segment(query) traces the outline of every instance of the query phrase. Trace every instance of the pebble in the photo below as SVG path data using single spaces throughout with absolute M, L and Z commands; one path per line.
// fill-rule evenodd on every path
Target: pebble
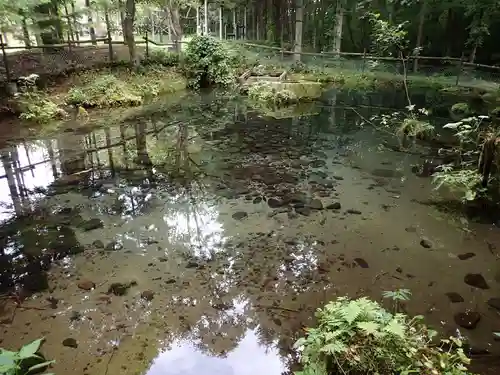
M 92 246 L 95 248 L 103 249 L 104 247 L 104 243 L 100 240 L 95 240 L 94 242 L 93 240 Z
M 141 293 L 141 298 L 147 301 L 149 301 L 153 300 L 154 296 L 154 292 L 150 290 L 146 290 Z
M 490 298 L 487 302 L 488 305 L 493 308 L 499 311 L 500 311 L 500 298 Z
M 89 280 L 84 280 L 79 282 L 78 281 L 77 287 L 83 290 L 89 291 L 95 288 L 95 283 Z
M 63 340 L 62 345 L 66 347 L 74 348 L 78 348 L 78 344 L 76 340 L 73 338 L 67 338 Z
M 468 312 L 461 312 L 454 315 L 454 320 L 456 324 L 463 328 L 468 329 L 472 329 L 476 328 L 476 327 L 479 322 L 481 318 L 481 316 L 478 312 L 472 311 Z
M 452 304 L 453 303 L 459 303 L 464 302 L 464 298 L 459 294 L 455 292 L 447 292 L 446 295 Z
M 353 209 L 349 209 L 345 212 L 348 214 L 354 214 L 358 215 L 362 214 L 362 212 L 358 210 Z
M 273 208 L 277 208 L 283 206 L 283 204 L 284 204 L 282 200 L 275 198 L 269 198 L 267 202 L 269 206 L 269 207 Z
M 320 199 L 314 199 L 310 201 L 309 207 L 312 209 L 318 210 L 322 210 L 323 209 L 323 205 Z
M 257 197 L 253 199 L 253 203 L 256 204 L 260 203 L 262 200 L 262 198 L 261 197 Z
M 311 209 L 308 207 L 296 207 L 295 210 L 298 214 L 305 216 L 309 216 L 311 213 Z
M 456 257 L 458 257 L 458 259 L 463 260 L 467 260 L 475 256 L 475 253 L 467 252 L 469 253 L 460 254 Z
M 432 248 L 433 246 L 432 242 L 428 239 L 424 237 L 420 241 L 420 245 L 425 248 L 428 249 Z
M 341 209 L 341 203 L 339 202 L 336 202 L 332 203 L 326 206 L 327 209 L 337 210 Z
M 467 274 L 464 278 L 464 282 L 469 285 L 480 289 L 489 289 L 489 286 L 484 278 L 481 274 Z
M 233 219 L 238 220 L 243 220 L 243 219 L 248 217 L 248 214 L 246 212 L 242 211 L 237 211 L 239 212 L 235 212 L 232 216 Z
M 355 258 L 354 261 L 362 268 L 369 268 L 369 266 L 367 262 L 362 258 Z
M 128 290 L 131 286 L 137 285 L 138 284 L 134 281 L 127 283 L 112 283 L 108 289 L 108 294 L 113 294 L 117 296 L 122 296 L 126 294 Z

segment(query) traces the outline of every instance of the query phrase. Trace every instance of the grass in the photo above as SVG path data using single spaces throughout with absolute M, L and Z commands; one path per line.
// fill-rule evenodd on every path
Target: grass
M 64 103 L 72 105 L 82 106 L 88 108 L 99 108 L 129 106 L 134 106 L 141 105 L 146 99 L 165 94 L 173 93 L 182 90 L 186 88 L 186 81 L 175 69 L 156 66 L 143 67 L 139 72 L 132 72 L 127 69 L 123 69 L 114 71 L 108 69 L 96 72 L 90 72 L 84 73 L 73 78 L 74 85 L 64 97 Z

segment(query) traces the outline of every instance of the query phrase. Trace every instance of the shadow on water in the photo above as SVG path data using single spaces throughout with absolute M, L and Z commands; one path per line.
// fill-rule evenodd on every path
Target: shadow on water
M 217 95 L 187 98 L 173 107 L 161 102 L 130 112 L 115 125 L 95 126 L 91 123 L 67 125 L 75 130 L 28 140 L 3 149 L 0 181 L 2 213 L 0 270 L 1 320 L 5 326 L 2 346 L 19 347 L 27 340 L 46 335 L 45 356 L 57 359 L 54 373 L 73 371 L 89 374 L 213 374 L 288 373 L 296 367 L 292 346 L 304 327 L 313 324 L 314 310 L 339 295 L 366 295 L 379 300 L 381 291 L 406 287 L 415 295 L 405 308 L 412 314 L 423 314 L 447 335 L 461 327 L 456 314 L 471 309 L 481 312 L 481 324 L 464 332 L 474 345 L 493 353 L 500 352 L 491 335 L 499 318 L 485 302 L 495 294 L 463 283 L 464 274 L 481 272 L 488 284 L 496 283 L 496 251 L 481 249 L 485 242 L 499 239 L 488 227 L 446 216 L 415 201 L 424 201 L 433 190 L 428 180 L 413 175 L 411 166 L 421 161 L 419 155 L 403 154 L 381 147 L 381 143 L 394 141 L 364 125 L 360 117 L 404 106 L 404 97 L 393 93 L 366 95 L 332 91 L 320 102 L 288 110 L 255 112 L 243 100 Z M 445 296 L 450 290 L 463 296 L 461 304 L 450 303 Z M 460 261 L 459 255 L 473 252 L 472 260 Z

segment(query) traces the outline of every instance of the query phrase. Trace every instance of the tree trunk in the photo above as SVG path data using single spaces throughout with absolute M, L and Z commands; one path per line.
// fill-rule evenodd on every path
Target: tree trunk
M 219 39 L 223 40 L 223 10 L 221 5 L 219 8 Z
M 181 49 L 182 31 L 182 27 L 180 21 L 180 13 L 178 8 L 172 0 L 170 0 L 170 6 L 166 11 L 168 16 L 170 32 L 173 40 L 175 44 L 177 50 L 179 53 Z
M 26 20 L 26 16 L 25 18 L 24 14 L 21 14 L 22 31 L 23 35 L 23 40 L 26 48 L 31 48 L 31 42 L 28 28 Z
M 334 52 L 339 53 L 341 52 L 341 46 L 343 30 L 344 12 L 344 0 L 337 0 L 336 17 L 334 33 Z
M 481 41 L 482 35 L 477 35 L 475 38 L 474 46 L 469 59 L 469 62 L 472 63 L 475 61 L 476 56 L 478 47 L 479 47 Z M 482 8 L 477 18 L 476 25 L 474 26 L 479 26 L 482 24 L 483 20 L 484 11 Z M 474 31 L 474 27 L 471 27 L 471 33 L 473 29 Z
M 201 35 L 200 17 L 199 6 L 196 6 L 196 35 Z
M 65 17 L 67 21 L 68 31 L 69 40 L 74 41 L 75 39 L 72 26 L 72 20 L 69 14 L 68 8 L 66 2 L 64 5 Z
M 109 11 L 107 5 L 108 4 L 105 4 L 104 9 L 104 13 L 106 26 L 108 42 L 108 50 L 110 62 L 114 62 L 114 56 L 112 43 L 111 28 L 111 23 L 109 17 Z
M 209 32 L 208 23 L 208 0 L 205 0 L 204 3 L 204 35 L 207 35 L 207 37 Z
M 245 5 L 244 10 L 244 16 L 243 33 L 243 39 L 247 39 L 247 8 Z
M 417 37 L 416 46 L 414 53 L 416 55 L 420 55 L 420 49 L 422 44 L 423 34 L 423 28 L 424 26 L 427 9 L 427 4 L 428 0 L 423 0 L 423 1 L 420 13 L 418 29 Z M 417 74 L 418 68 L 418 59 L 415 59 L 413 63 L 413 72 Z
M 452 7 L 450 7 L 447 11 L 447 12 L 445 28 L 445 48 L 443 52 L 444 57 L 445 56 L 452 56 L 452 43 L 453 37 L 454 13 Z
M 75 5 L 74 1 L 71 1 L 71 7 L 74 30 L 74 33 L 76 41 L 79 41 L 79 24 L 77 20 L 76 14 Z
M 91 40 L 93 45 L 97 45 L 95 29 L 92 23 L 93 23 L 92 14 L 92 10 L 90 6 L 90 0 L 85 0 L 85 5 L 87 9 L 87 19 L 89 32 Z
M 295 34 L 294 53 L 295 51 L 294 57 L 294 61 L 300 61 L 301 57 L 300 53 L 302 50 L 302 40 L 303 18 L 303 0 L 296 0 L 296 7 L 295 30 Z
M 135 4 L 135 0 L 126 0 L 125 14 L 124 23 L 124 38 L 129 50 L 130 63 L 132 67 L 137 67 L 139 63 L 136 53 L 136 50 L 134 34 L 134 24 L 136 7 Z
M 233 20 L 233 28 L 234 38 L 235 40 L 238 39 L 237 36 L 237 32 L 236 15 L 236 10 L 237 9 L 233 8 L 232 16 Z

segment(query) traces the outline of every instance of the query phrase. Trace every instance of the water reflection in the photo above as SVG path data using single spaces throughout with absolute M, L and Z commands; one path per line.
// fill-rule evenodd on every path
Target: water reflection
M 146 374 L 151 375 L 197 375 L 201 374 L 212 375 L 253 375 L 257 374 L 280 375 L 287 369 L 282 362 L 281 357 L 277 349 L 259 344 L 259 339 L 255 330 L 247 330 L 243 338 L 235 349 L 229 352 L 223 357 L 218 357 L 210 356 L 198 350 L 195 343 L 188 341 L 175 342 L 171 344 L 170 348 L 159 355 L 154 361 L 151 367 Z

